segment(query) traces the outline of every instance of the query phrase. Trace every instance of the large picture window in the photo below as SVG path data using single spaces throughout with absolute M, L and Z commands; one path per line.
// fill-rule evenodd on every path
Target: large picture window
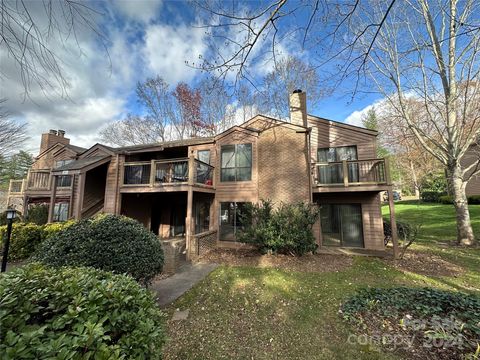
M 317 151 L 317 162 L 328 164 L 328 166 L 318 166 L 318 179 L 321 184 L 338 184 L 343 183 L 343 168 L 340 162 L 358 160 L 357 155 L 357 146 L 341 146 L 343 147 L 320 148 Z M 357 182 L 359 177 L 358 170 L 358 163 L 347 163 L 348 177 L 352 182 Z
M 68 175 L 62 175 L 57 177 L 57 187 L 71 187 L 72 183 L 72 176 Z
M 221 147 L 221 182 L 236 181 L 251 181 L 252 165 L 252 144 L 237 144 L 235 145 L 226 145 Z
M 242 214 L 244 210 L 247 203 L 243 202 L 221 202 L 220 205 L 220 241 L 236 241 L 236 233 L 243 229 Z

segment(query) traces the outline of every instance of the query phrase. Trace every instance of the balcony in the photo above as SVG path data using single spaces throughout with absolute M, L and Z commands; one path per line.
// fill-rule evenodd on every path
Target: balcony
M 50 190 L 50 170 L 30 170 L 28 175 L 27 178 L 27 183 L 26 190 Z
M 390 184 L 388 168 L 388 164 L 385 159 L 370 159 L 366 160 L 357 160 L 323 163 L 313 163 L 314 185 L 318 188 L 324 188 L 339 187 L 343 188 L 362 187 L 366 189 L 376 186 L 385 186 Z
M 8 193 L 11 195 L 19 195 L 23 194 L 25 186 L 25 180 L 10 180 L 9 188 Z
M 214 167 L 197 159 L 192 158 L 185 158 L 162 160 L 157 160 L 138 162 L 128 162 L 124 164 L 123 179 L 123 187 L 165 187 L 171 187 L 183 185 L 195 185 L 209 188 L 213 188 L 213 177 Z

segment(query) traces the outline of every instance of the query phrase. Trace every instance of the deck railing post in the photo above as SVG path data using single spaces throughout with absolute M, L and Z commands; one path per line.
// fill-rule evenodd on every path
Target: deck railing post
M 188 159 L 188 183 L 189 185 L 193 185 L 194 184 L 196 179 L 195 180 L 196 175 L 195 168 L 195 157 L 192 155 L 190 155 Z
M 347 161 L 345 160 L 342 161 L 343 177 L 343 182 L 345 187 L 347 187 L 349 186 L 348 173 L 348 168 Z
M 388 157 L 384 159 L 384 166 L 385 176 L 385 180 L 388 186 L 389 185 L 391 184 L 390 171 L 390 162 Z
M 150 187 L 153 187 L 155 183 L 156 167 L 155 160 L 151 160 L 150 169 L 150 179 L 149 184 L 150 182 Z

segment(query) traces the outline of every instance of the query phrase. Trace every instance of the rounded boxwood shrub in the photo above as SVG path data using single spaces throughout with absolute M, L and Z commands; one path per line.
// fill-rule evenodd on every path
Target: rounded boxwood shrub
M 42 227 L 32 223 L 14 223 L 12 226 L 12 234 L 9 249 L 8 260 L 20 260 L 28 258 L 38 247 L 42 240 Z M 7 226 L 1 226 L 0 231 L 1 247 L 3 250 L 3 245 L 7 230 Z
M 103 214 L 93 218 L 79 221 L 49 237 L 43 242 L 34 256 L 34 260 L 53 266 L 88 266 L 117 273 L 127 273 L 137 280 L 145 284 L 151 281 L 154 276 L 162 271 L 164 259 L 163 250 L 160 242 L 156 236 L 135 220 L 121 216 Z
M 49 268 L 37 263 L 13 270 L 0 277 L 0 359 L 124 359 L 143 358 L 156 359 L 161 358 L 161 351 L 164 341 L 164 319 L 151 294 L 129 277 L 88 268 Z

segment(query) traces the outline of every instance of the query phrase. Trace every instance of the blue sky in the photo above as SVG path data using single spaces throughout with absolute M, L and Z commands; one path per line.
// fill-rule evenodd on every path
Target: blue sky
M 32 86 L 30 97 L 25 99 L 17 70 L 5 53 L 0 54 L 2 67 L 9 75 L 1 80 L 1 98 L 7 98 L 6 108 L 16 120 L 27 122 L 29 138 L 27 149 L 36 154 L 41 133 L 51 129 L 65 129 L 72 143 L 87 147 L 99 141 L 99 131 L 108 124 L 123 118 L 128 114 L 140 111 L 135 98 L 135 84 L 151 76 L 160 75 L 173 86 L 182 81 L 193 84 L 202 76 L 200 72 L 187 66 L 184 61 L 194 62 L 199 55 L 208 51 L 206 31 L 195 26 L 203 20 L 188 2 L 180 1 L 143 1 L 112 0 L 93 3 L 103 14 L 96 19 L 106 35 L 108 55 L 92 32 L 81 31 L 79 35 L 79 45 L 71 38 L 51 39 L 50 46 L 62 60 L 64 72 L 69 81 L 68 98 L 52 94 L 47 97 L 38 87 Z M 321 100 L 315 108 L 309 108 L 309 112 L 322 117 L 358 124 L 362 112 L 377 99 L 378 95 L 359 95 L 352 100 L 348 82 L 342 89 Z M 32 11 L 41 21 L 44 16 L 43 8 L 37 7 Z M 302 58 L 308 61 L 310 53 L 302 53 Z M 297 50 L 285 45 L 286 52 Z M 246 2 L 241 5 L 247 7 L 252 3 Z M 257 69 L 260 75 L 266 69 Z

